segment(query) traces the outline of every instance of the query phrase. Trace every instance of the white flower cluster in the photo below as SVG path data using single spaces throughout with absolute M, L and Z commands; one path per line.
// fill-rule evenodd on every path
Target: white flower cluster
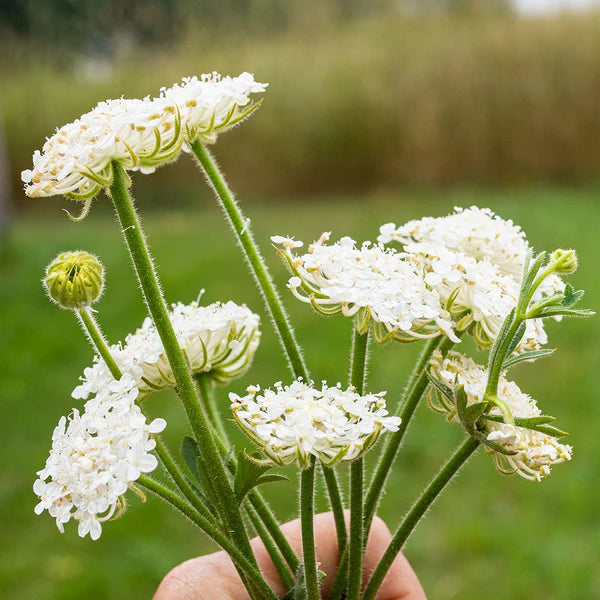
M 488 209 L 473 207 L 464 210 L 459 208 L 452 215 L 437 218 L 429 217 L 409 222 L 399 227 L 391 223 L 381 226 L 378 239 L 379 243 L 399 242 L 422 270 L 426 282 L 438 291 L 444 304 L 448 303 L 459 330 L 469 330 L 481 348 L 487 348 L 491 346 L 506 316 L 516 304 L 519 294 L 525 260 L 530 247 L 522 230 L 511 221 L 505 221 Z M 541 321 L 530 320 L 518 350 L 536 349 L 548 341 Z M 564 284 L 557 275 L 552 275 L 543 282 L 535 298 L 564 290 Z
M 21 175 L 26 194 L 31 197 L 67 195 L 76 199 L 90 198 L 112 182 L 111 160 L 119 161 L 125 169 L 151 173 L 158 166 L 176 159 L 182 146 L 192 143 L 199 135 L 204 142 L 214 142 L 218 134 L 238 123 L 250 113 L 257 104 L 251 104 L 251 94 L 264 92 L 267 84 L 255 82 L 251 74 L 243 73 L 237 77 L 220 77 L 216 72 L 198 77 L 188 78 L 168 89 L 163 88 L 159 97 L 139 99 L 117 99 L 100 102 L 94 109 L 56 131 L 45 143 L 41 152 L 36 150 L 33 156 L 33 169 L 24 170 Z
M 297 298 L 312 305 L 316 310 L 324 314 L 334 314 L 340 312 L 346 316 L 357 316 L 358 326 L 366 328 L 371 318 L 375 325 L 374 330 L 376 339 L 382 343 L 390 339 L 405 341 L 438 336 L 443 332 L 459 341 L 453 334 L 449 316 L 441 306 L 439 293 L 428 286 L 417 268 L 403 253 L 366 242 L 359 247 L 352 238 L 346 237 L 328 246 L 329 233 L 324 233 L 321 238 L 309 247 L 306 254 L 299 256 L 293 254 L 292 249 L 303 246 L 302 242 L 280 236 L 272 236 L 271 241 L 281 246 L 280 253 L 293 275 L 288 282 L 288 287 Z
M 560 443 L 559 439 L 549 434 L 508 423 L 484 420 L 487 439 L 498 444 L 510 454 L 504 454 L 486 446 L 486 451 L 493 455 L 498 469 L 504 473 L 517 473 L 524 478 L 538 481 L 550 473 L 551 465 L 570 460 L 572 456 L 572 446 Z M 487 371 L 470 359 L 458 353 L 452 353 L 444 360 L 438 351 L 432 360 L 432 374 L 448 387 L 453 388 L 457 385 L 463 385 L 467 396 L 467 406 L 483 401 L 487 382 Z M 542 414 L 534 399 L 523 392 L 514 382 L 508 381 L 502 376 L 498 388 L 498 397 L 507 407 L 515 419 L 524 419 L 538 417 Z M 449 420 L 458 421 L 456 409 L 445 396 L 432 386 L 429 393 L 429 402 L 434 410 L 447 414 Z M 493 407 L 489 415 L 501 416 L 499 407 Z
M 35 509 L 37 515 L 46 510 L 55 518 L 58 529 L 63 533 L 65 524 L 71 519 L 78 521 L 78 532 L 81 537 L 89 535 L 94 541 L 100 537 L 103 522 L 111 518 L 119 507 L 125 505 L 122 497 L 130 486 L 144 473 L 152 472 L 157 467 L 157 458 L 151 453 L 156 443 L 151 435 L 162 431 L 167 423 L 162 419 L 155 419 L 148 424 L 136 402 L 138 391 L 134 380 L 127 373 L 118 381 L 112 381 L 109 386 L 86 403 L 82 414 L 76 408 L 68 418 L 62 417 L 52 435 L 52 447 L 44 469 L 38 472 L 39 479 L 34 483 L 33 490 L 40 500 Z
M 329 466 L 341 460 L 350 461 L 358 457 L 374 444 L 382 430 L 397 431 L 400 421 L 400 417 L 388 416 L 383 397 L 385 392 L 361 396 L 352 389 L 342 390 L 340 384 L 329 388 L 324 381 L 320 390 L 298 379 L 288 386 L 276 383 L 273 390 L 268 389 L 261 393 L 258 386 L 247 387 L 247 395 L 243 397 L 230 393 L 233 415 L 242 429 L 264 452 L 276 464 L 287 465 L 297 460 L 303 469 L 310 465 L 311 456 L 315 456 Z
M 224 383 L 238 377 L 248 369 L 260 341 L 260 318 L 244 305 L 240 306 L 232 302 L 212 304 L 208 306 L 200 306 L 194 302 L 188 305 L 176 303 L 169 315 L 179 343 L 193 373 L 210 373 L 212 378 L 219 383 Z M 151 319 L 146 318 L 141 328 L 127 336 L 124 344 L 113 345 L 109 350 L 122 373 L 127 373 L 135 380 L 141 394 L 176 385 L 175 381 L 159 335 Z M 73 392 L 73 398 L 85 399 L 91 394 L 101 392 L 113 379 L 104 361 L 96 357 L 93 366 L 85 369 L 81 384 Z

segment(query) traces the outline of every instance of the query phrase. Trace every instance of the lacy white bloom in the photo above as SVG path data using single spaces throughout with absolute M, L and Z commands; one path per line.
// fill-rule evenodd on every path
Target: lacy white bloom
M 507 315 L 516 304 L 519 293 L 525 260 L 530 249 L 523 231 L 511 221 L 505 221 L 488 209 L 472 208 L 464 210 L 457 207 L 455 214 L 437 218 L 428 217 L 397 227 L 392 223 L 381 226 L 378 239 L 380 243 L 399 242 L 423 272 L 426 282 L 439 292 L 441 299 L 453 316 L 459 330 L 467 330 L 473 334 L 479 346 L 483 348 L 490 347 Z M 519 346 L 518 351 L 535 349 L 546 343 L 547 338 L 541 321 L 528 321 L 525 335 Z M 537 299 L 564 290 L 564 284 L 559 277 L 552 275 L 545 280 L 534 298 Z
M 251 113 L 258 104 L 250 104 L 250 95 L 264 91 L 267 85 L 256 82 L 251 74 L 243 73 L 237 77 L 222 77 L 215 73 L 184 79 L 182 84 L 176 84 L 170 89 L 163 88 L 158 98 L 107 100 L 98 104 L 94 109 L 56 131 L 45 143 L 41 152 L 36 150 L 33 156 L 33 169 L 25 170 L 21 174 L 27 196 L 36 197 L 64 195 L 77 199 L 87 199 L 96 195 L 102 188 L 110 185 L 113 177 L 111 162 L 116 160 L 126 169 L 150 173 L 158 166 L 176 159 L 184 142 L 191 142 L 199 136 L 205 142 L 215 142 L 217 134 L 235 125 Z
M 572 459 L 572 446 L 560 443 L 559 439 L 546 433 L 502 422 L 484 420 L 487 439 L 503 447 L 507 451 L 515 454 L 504 454 L 486 446 L 486 452 L 493 455 L 498 469 L 504 473 L 517 473 L 524 478 L 538 481 L 550 473 L 551 465 Z M 463 385 L 466 393 L 468 405 L 483 401 L 487 380 L 487 371 L 470 359 L 457 353 L 452 353 L 444 360 L 438 351 L 432 361 L 432 374 L 448 387 L 453 388 L 457 385 Z M 505 403 L 515 419 L 538 417 L 542 414 L 534 399 L 522 392 L 514 382 L 508 381 L 502 375 L 498 388 L 498 398 Z M 435 410 L 446 414 L 449 420 L 458 421 L 456 409 L 447 398 L 432 386 L 429 393 L 429 404 Z M 490 411 L 490 415 L 501 416 L 499 408 L 495 407 Z
M 260 340 L 260 318 L 244 305 L 240 306 L 232 302 L 212 304 L 208 306 L 200 306 L 194 302 L 188 305 L 180 303 L 173 305 L 170 317 L 179 343 L 194 374 L 209 373 L 216 382 L 225 383 L 240 376 L 249 368 Z M 127 336 L 124 344 L 116 344 L 110 348 L 111 355 L 123 373 L 129 373 L 135 380 L 142 394 L 176 385 L 175 381 L 159 335 L 151 319 L 147 318 L 136 332 Z M 96 356 L 93 367 L 85 369 L 81 384 L 73 392 L 73 398 L 85 398 L 104 389 L 113 379 L 103 360 Z
M 118 381 L 114 381 L 99 394 L 85 404 L 83 414 L 75 408 L 68 418 L 62 417 L 52 435 L 52 447 L 44 469 L 38 472 L 39 479 L 34 483 L 33 490 L 40 500 L 35 509 L 37 515 L 46 510 L 55 518 L 58 529 L 63 533 L 65 525 L 71 518 L 79 522 L 78 531 L 81 537 L 89 535 L 94 541 L 100 537 L 102 529 L 101 523 L 111 518 L 119 507 L 125 505 L 122 497 L 130 486 L 144 473 L 152 472 L 157 467 L 157 458 L 151 453 L 156 443 L 150 435 L 161 432 L 167 424 L 163 419 L 155 419 L 149 424 L 136 403 L 138 392 L 133 378 L 126 374 Z
M 65 195 L 78 199 L 91 198 L 112 181 L 111 160 L 119 161 L 124 168 L 150 173 L 159 165 L 176 158 L 183 140 L 181 133 L 180 118 L 175 104 L 164 99 L 121 99 L 102 101 L 92 110 L 73 122 L 62 127 L 46 141 L 41 152 L 36 150 L 33 156 L 33 169 L 22 171 L 21 178 L 26 185 L 25 192 L 30 197 Z
M 288 287 L 297 298 L 312 305 L 316 310 L 324 314 L 334 314 L 340 312 L 346 316 L 358 315 L 358 327 L 366 329 L 370 319 L 375 322 L 375 337 L 380 343 L 392 339 L 407 341 L 438 336 L 443 332 L 453 337 L 452 327 L 440 303 L 439 293 L 428 286 L 414 264 L 406 259 L 405 254 L 366 242 L 360 247 L 348 236 L 331 245 L 327 245 L 329 233 L 324 233 L 319 240 L 310 246 L 306 254 L 299 256 L 293 254 L 292 249 L 302 246 L 302 242 L 280 236 L 273 236 L 270 240 L 283 247 L 279 251 L 293 275 L 288 282 Z
M 297 460 L 303 469 L 310 465 L 311 456 L 317 457 L 327 465 L 331 465 L 341 460 L 350 461 L 358 457 L 373 445 L 382 430 L 397 431 L 400 421 L 400 417 L 388 416 L 383 397 L 385 392 L 360 396 L 352 387 L 344 391 L 340 386 L 328 387 L 324 381 L 320 390 L 298 379 L 288 387 L 276 382 L 274 390 L 268 389 L 261 394 L 257 386 L 248 387 L 246 397 L 230 394 L 234 418 L 242 429 L 263 451 L 276 464 L 287 465 Z
M 188 77 L 183 79 L 181 83 L 161 90 L 161 96 L 176 104 L 181 116 L 186 140 L 189 144 L 199 137 L 204 143 L 215 143 L 218 134 L 236 125 L 249 115 L 259 104 L 251 102 L 251 95 L 264 92 L 268 84 L 256 82 L 252 74 L 245 72 L 236 77 L 223 77 L 216 72 L 209 74 L 204 74 L 200 77 Z

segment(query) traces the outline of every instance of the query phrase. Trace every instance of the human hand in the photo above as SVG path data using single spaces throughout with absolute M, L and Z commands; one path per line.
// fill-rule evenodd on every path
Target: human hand
M 249 600 L 249 596 L 242 583 L 233 564 L 224 551 L 189 560 L 174 568 L 162 581 L 153 600 Z M 390 569 L 377 595 L 377 600 L 426 600 L 424 592 L 416 575 L 405 557 L 399 553 Z M 327 598 L 334 580 L 339 559 L 334 519 L 330 512 L 314 516 L 317 556 L 321 570 L 327 574 L 322 584 L 323 595 Z M 365 579 L 373 572 L 391 538 L 390 530 L 381 519 L 374 519 L 369 538 L 364 561 Z M 269 557 L 259 538 L 255 538 L 252 543 L 257 560 L 267 582 L 279 596 L 284 596 L 285 590 Z M 282 530 L 297 554 L 301 555 L 301 536 L 299 519 L 282 525 Z

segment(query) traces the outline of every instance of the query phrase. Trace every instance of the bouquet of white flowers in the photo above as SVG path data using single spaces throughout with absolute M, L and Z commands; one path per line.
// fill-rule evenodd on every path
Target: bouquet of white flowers
M 213 74 L 187 78 L 153 98 L 108 100 L 53 134 L 33 157 L 33 169 L 22 172 L 26 195 L 33 197 L 61 195 L 83 202 L 81 221 L 88 215 L 95 196 L 104 189 L 112 200 L 149 315 L 140 327 L 120 342 L 109 344 L 102 333 L 92 305 L 103 293 L 103 267 L 97 258 L 83 251 L 64 252 L 49 264 L 43 281 L 50 298 L 76 315 L 96 354 L 71 394 L 79 405 L 57 423 L 48 460 L 34 484 L 37 515 L 47 509 L 62 533 L 69 520 L 77 521 L 79 535 L 99 539 L 104 523 L 124 513 L 128 489 L 139 495 L 153 493 L 187 517 L 229 554 L 251 599 L 278 598 L 261 571 L 249 540 L 250 525 L 259 534 L 286 590 L 285 599 L 320 600 L 322 577 L 334 577 L 318 570 L 314 534 L 314 492 L 317 473 L 323 473 L 335 524 L 340 561 L 328 598 L 374 600 L 391 565 L 425 512 L 471 455 L 481 446 L 500 471 L 539 481 L 550 473 L 551 466 L 572 459 L 572 448 L 561 440 L 566 434 L 505 374 L 513 365 L 550 355 L 543 320 L 590 316 L 592 312 L 575 307 L 584 294 L 562 280 L 578 268 L 575 250 L 534 253 L 521 228 L 484 208 L 458 208 L 449 216 L 411 221 L 403 225 L 383 224 L 375 241 L 358 242 L 345 236 L 332 243 L 328 231 L 307 247 L 289 235 L 273 235 L 271 241 L 290 272 L 289 292 L 321 314 L 348 316 L 353 336 L 348 384 L 313 381 L 280 298 L 244 216 L 208 148 L 220 134 L 248 117 L 261 103 L 254 98 L 268 88 L 248 73 L 229 78 Z M 261 339 L 260 315 L 231 301 L 208 305 L 175 303 L 169 310 L 130 191 L 130 172 L 148 173 L 178 158 L 181 151 L 192 153 L 220 203 L 260 291 L 291 370 L 287 381 L 261 382 L 239 393 L 234 380 L 250 369 Z M 426 397 L 431 407 L 465 430 L 464 441 L 433 478 L 405 516 L 373 572 L 364 576 L 365 545 L 386 483 L 417 404 Z M 368 391 L 366 378 L 369 343 L 422 343 L 422 351 L 397 410 L 386 405 L 386 391 Z M 286 479 L 272 470 L 275 465 L 296 465 L 299 473 L 302 557 L 296 555 L 258 486 Z M 183 438 L 179 457 L 164 445 L 159 435 L 167 425 L 163 418 L 146 419 L 144 399 L 165 387 L 175 388 L 189 421 L 191 435 Z M 230 386 L 231 422 L 222 422 L 214 394 L 215 385 Z M 457 350 L 468 334 L 489 357 L 481 366 Z M 230 446 L 228 429 L 235 423 L 250 440 L 252 451 L 236 451 Z M 348 522 L 337 470 L 350 468 Z M 364 472 L 366 452 L 380 452 L 372 474 Z M 161 467 L 167 479 L 151 475 Z

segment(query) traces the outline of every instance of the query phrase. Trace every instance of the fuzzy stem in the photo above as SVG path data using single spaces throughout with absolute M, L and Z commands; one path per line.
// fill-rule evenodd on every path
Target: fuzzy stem
M 417 525 L 427 510 L 440 494 L 452 478 L 479 446 L 479 441 L 469 436 L 458 448 L 452 456 L 443 466 L 438 473 L 424 490 L 405 517 L 381 559 L 370 580 L 365 590 L 363 600 L 374 600 L 378 590 L 395 558 L 402 549 L 406 541 Z
M 300 503 L 301 525 L 303 556 L 303 562 L 307 597 L 307 600 L 320 600 L 320 596 L 316 557 L 315 539 L 314 530 L 314 493 L 315 471 L 315 460 L 313 456 L 309 468 L 301 470 L 300 481 Z
M 207 179 L 220 202 L 230 224 L 243 251 L 252 273 L 261 292 L 281 343 L 288 359 L 291 370 L 295 377 L 302 376 L 307 382 L 309 375 L 291 324 L 281 301 L 278 297 L 274 284 L 256 243 L 253 238 L 250 227 L 210 152 L 200 141 L 196 140 L 192 144 L 192 149 Z
M 365 502 L 365 527 L 368 532 L 392 466 L 414 412 L 420 400 L 428 385 L 426 368 L 433 353 L 438 348 L 444 357 L 454 344 L 448 337 L 444 337 L 441 343 L 436 338 L 428 343 L 419 359 L 415 370 L 416 378 L 410 377 L 413 381 L 412 387 L 407 387 L 407 392 L 400 413 L 401 421 L 398 431 L 388 435 L 387 442 L 381 455 L 373 477 L 369 486 Z
M 287 539 L 282 532 L 276 518 L 265 499 L 257 489 L 253 489 L 248 493 L 248 498 L 253 507 L 263 522 L 289 566 L 292 572 L 296 574 L 299 564 L 299 560 Z M 228 466 L 229 470 L 234 474 L 237 467 L 237 460 L 235 456 L 230 456 L 227 436 L 223 437 L 215 436 L 215 438 L 219 451 L 223 457 L 229 457 Z M 205 396 L 210 392 L 214 399 L 214 393 L 205 386 L 199 385 L 203 403 L 205 405 L 211 401 Z M 217 421 L 216 426 L 224 430 L 221 416 L 215 405 L 215 411 L 214 416 Z
M 232 559 L 242 570 L 260 592 L 262 597 L 271 600 L 277 600 L 277 597 L 268 585 L 256 565 L 247 558 L 244 553 L 211 523 L 196 511 L 186 502 L 171 490 L 158 482 L 142 474 L 135 483 L 161 498 L 193 522 L 214 541 L 226 551 Z
M 249 541 L 239 507 L 228 476 L 214 441 L 210 427 L 200 404 L 190 371 L 173 329 L 147 243 L 132 199 L 128 190 L 128 178 L 119 162 L 113 161 L 113 181 L 110 187 L 110 192 L 145 300 L 161 340 L 175 378 L 178 393 L 182 401 L 201 453 L 201 458 L 207 471 L 211 473 L 215 487 L 219 492 L 219 498 L 225 515 L 231 538 L 252 562 L 256 563 Z
M 322 469 L 328 491 L 330 502 L 330 507 L 334 517 L 338 546 L 338 550 L 340 557 L 345 550 L 347 542 L 347 533 L 344 512 L 344 507 L 341 500 L 341 495 L 338 482 L 333 468 L 322 465 Z
M 272 561 L 283 584 L 287 590 L 291 589 L 294 584 L 294 579 L 286 562 L 280 552 L 277 546 L 261 518 L 250 502 L 246 503 L 246 510 L 251 522 L 267 551 Z
M 294 377 L 301 377 L 307 382 L 311 379 L 293 329 L 288 316 L 281 300 L 278 296 L 276 289 L 265 262 L 253 237 L 249 219 L 244 218 L 243 213 L 210 151 L 200 140 L 196 139 L 191 145 L 200 167 L 214 192 L 222 208 L 248 263 L 252 274 L 261 293 Z M 342 500 L 339 494 L 339 486 L 328 486 L 331 508 L 342 505 Z M 331 472 L 330 477 L 335 479 L 335 472 Z M 338 496 L 330 496 L 337 490 Z
M 114 379 L 119 380 L 122 374 L 114 359 L 110 353 L 108 346 L 102 334 L 98 324 L 89 308 L 85 307 L 75 311 L 85 332 L 88 336 L 92 344 L 96 351 L 104 361 Z
M 198 384 L 201 399 L 212 424 L 216 431 L 217 437 L 222 440 L 226 447 L 230 445 L 228 436 L 226 431 L 218 408 L 216 402 L 214 391 L 214 384 L 209 375 L 204 373 L 199 373 L 195 378 Z
M 348 583 L 347 600 L 359 600 L 361 590 L 364 553 L 364 517 L 363 513 L 364 509 L 363 503 L 364 499 L 364 459 L 360 457 L 351 463 L 350 490 L 350 518 Z M 350 383 L 361 396 L 364 392 L 366 374 L 367 354 L 369 335 L 368 331 L 362 335 L 354 327 L 353 334 L 352 355 L 350 373 Z

